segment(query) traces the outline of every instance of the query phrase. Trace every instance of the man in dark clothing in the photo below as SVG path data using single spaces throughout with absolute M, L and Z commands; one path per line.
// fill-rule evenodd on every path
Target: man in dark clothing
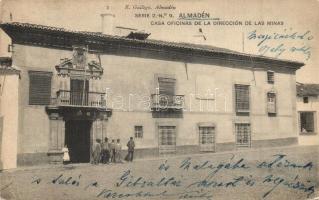
M 131 162 L 133 161 L 133 157 L 134 153 L 135 144 L 133 140 L 133 137 L 130 137 L 130 139 L 127 144 L 128 150 L 128 161 L 132 161 Z
M 102 145 L 102 154 L 101 158 L 102 157 L 101 159 L 103 164 L 105 164 L 109 163 L 110 153 L 110 144 L 108 143 L 108 139 L 109 138 L 105 137 L 104 142 Z

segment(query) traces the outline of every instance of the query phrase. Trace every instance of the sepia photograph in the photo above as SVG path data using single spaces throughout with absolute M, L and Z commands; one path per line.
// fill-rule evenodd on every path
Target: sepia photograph
M 319 0 L 268 0 L 202 0 L 196 1 L 178 0 L 0 0 L 0 200 L 168 200 L 319 200 Z

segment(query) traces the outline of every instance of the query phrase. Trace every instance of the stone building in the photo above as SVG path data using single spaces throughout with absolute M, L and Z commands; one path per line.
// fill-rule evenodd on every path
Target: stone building
M 299 144 L 304 145 L 318 145 L 319 143 L 318 131 L 319 123 L 319 84 L 307 84 L 297 83 L 297 100 L 298 122 Z
M 0 115 L 2 123 L 1 158 L 5 169 L 25 165 L 34 165 L 44 163 L 60 163 L 62 154 L 61 150 L 64 145 L 68 146 L 72 162 L 90 162 L 92 142 L 97 138 L 121 139 L 124 151 L 126 143 L 131 136 L 135 138 L 137 157 L 148 157 L 233 150 L 244 148 L 252 148 L 298 144 L 298 134 L 296 108 L 296 90 L 295 71 L 304 65 L 303 63 L 241 53 L 226 49 L 204 45 L 170 42 L 147 39 L 148 34 L 132 30 L 125 36 L 121 36 L 91 32 L 73 31 L 54 27 L 15 22 L 5 23 L 0 26 L 12 41 L 10 67 L 18 69 L 19 74 L 11 78 L 5 73 L 1 73 L 2 86 L 1 111 Z M 9 145 L 11 152 L 9 161 L 6 152 Z

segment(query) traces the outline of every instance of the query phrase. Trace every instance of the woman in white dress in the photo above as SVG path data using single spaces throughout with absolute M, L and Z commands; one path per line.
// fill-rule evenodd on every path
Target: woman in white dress
M 63 164 L 68 164 L 70 161 L 69 150 L 66 144 L 62 149 L 63 154 L 64 152 L 63 159 Z

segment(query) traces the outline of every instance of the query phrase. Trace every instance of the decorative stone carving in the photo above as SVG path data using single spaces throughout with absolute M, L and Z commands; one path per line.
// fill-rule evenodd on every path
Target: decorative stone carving
M 60 64 L 55 67 L 57 71 L 59 76 L 65 77 L 68 76 L 68 77 L 73 76 L 80 76 L 84 77 L 88 79 L 101 79 L 101 77 L 103 73 L 103 69 L 100 63 L 99 59 L 97 60 L 92 57 L 96 57 L 93 54 L 89 54 L 88 49 L 85 48 L 87 47 L 79 46 L 73 46 L 73 53 L 72 58 L 64 58 L 60 60 Z

